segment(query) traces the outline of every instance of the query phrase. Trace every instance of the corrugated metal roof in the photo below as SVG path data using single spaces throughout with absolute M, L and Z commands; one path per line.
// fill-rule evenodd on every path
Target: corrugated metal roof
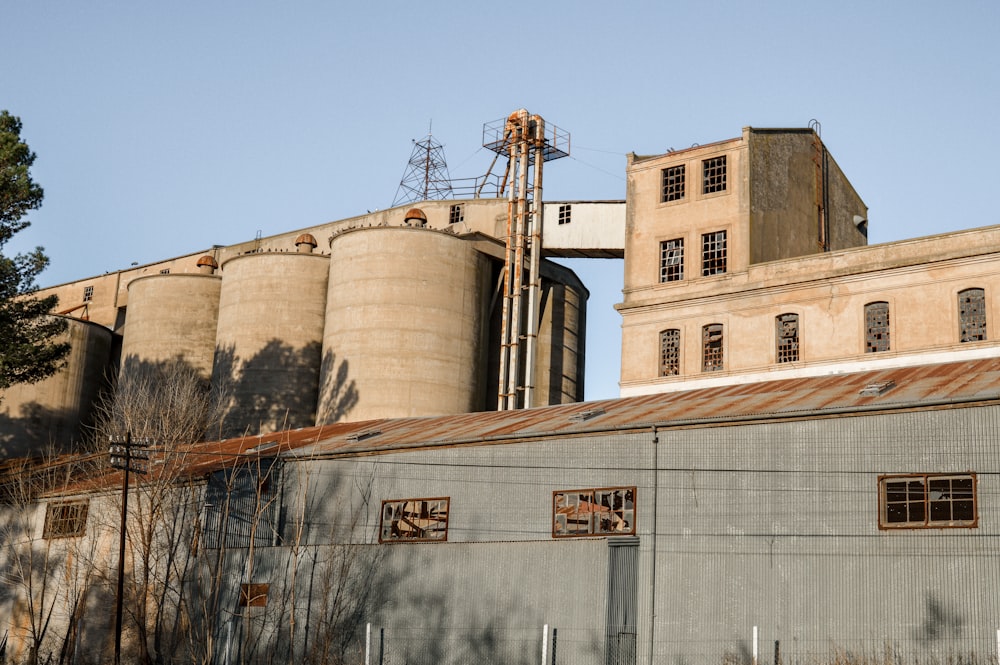
M 328 425 L 184 446 L 167 464 L 150 463 L 153 475 L 160 469 L 180 472 L 186 476 L 201 476 L 235 464 L 248 457 L 364 455 L 437 446 L 515 442 L 523 439 L 657 427 L 710 426 L 773 418 L 817 417 L 855 412 L 899 409 L 980 401 L 1000 402 L 1000 357 L 981 360 L 715 387 L 695 390 L 503 412 L 489 412 L 432 417 L 387 419 Z M 894 385 L 880 394 L 869 396 L 860 394 L 868 385 L 891 381 Z M 120 473 L 114 472 L 96 480 L 97 485 L 112 486 L 120 482 Z M 275 441 L 278 445 L 261 447 Z

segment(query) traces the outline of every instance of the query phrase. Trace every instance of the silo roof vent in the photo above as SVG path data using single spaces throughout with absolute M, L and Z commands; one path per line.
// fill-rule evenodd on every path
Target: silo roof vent
M 218 267 L 218 263 L 214 257 L 210 255 L 205 255 L 199 258 L 196 265 L 202 274 L 213 274 Z
M 404 220 L 407 223 L 415 222 L 417 226 L 426 226 L 427 220 L 426 214 L 420 208 L 412 208 L 405 213 Z
M 299 252 L 311 253 L 312 251 L 318 244 L 314 236 L 308 233 L 303 233 L 293 241 Z

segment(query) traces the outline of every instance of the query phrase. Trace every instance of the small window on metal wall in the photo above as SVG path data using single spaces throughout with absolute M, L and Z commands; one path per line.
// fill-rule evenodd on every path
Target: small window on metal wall
M 553 513 L 552 536 L 557 538 L 562 537 L 578 537 L 608 535 L 635 535 L 635 507 L 636 487 L 631 487 L 564 490 L 553 492 Z
M 660 283 L 684 280 L 684 238 L 677 238 L 660 242 Z
M 702 371 L 707 372 L 720 371 L 724 369 L 724 353 L 723 324 L 710 324 L 703 327 L 703 366 Z
M 672 376 L 679 375 L 680 351 L 680 329 L 669 329 L 660 332 L 660 376 Z
M 985 292 L 980 288 L 972 288 L 961 291 L 958 295 L 958 299 L 960 330 L 960 343 L 987 340 L 986 327 Z
M 571 213 L 572 211 L 571 204 L 565 204 L 559 206 L 558 211 L 558 224 L 560 225 L 567 224 L 571 222 Z
M 865 349 L 866 353 L 890 351 L 890 327 L 889 304 L 883 301 L 865 304 L 865 320 L 866 332 Z
M 974 473 L 961 474 L 913 474 L 880 476 L 879 481 L 879 525 L 880 529 L 935 528 L 973 528 L 977 526 L 977 479 Z
M 799 314 L 789 313 L 776 316 L 776 359 L 777 363 L 794 362 L 799 360 Z
M 394 500 L 382 501 L 379 542 L 402 542 L 447 541 L 449 507 L 450 499 L 446 497 L 433 498 Z

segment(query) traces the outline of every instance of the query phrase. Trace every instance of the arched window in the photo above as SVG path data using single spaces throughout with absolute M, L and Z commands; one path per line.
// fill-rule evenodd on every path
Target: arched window
M 799 316 L 793 312 L 776 316 L 776 363 L 794 362 L 799 360 Z
M 971 288 L 959 292 L 958 297 L 960 343 L 987 340 L 986 324 L 985 293 L 982 288 Z
M 890 329 L 889 306 L 888 302 L 881 301 L 865 304 L 865 322 L 866 330 L 865 349 L 866 353 L 890 351 Z
M 680 363 L 680 331 L 677 329 L 669 329 L 660 332 L 660 376 L 672 376 L 679 375 Z
M 720 371 L 724 369 L 724 359 L 723 328 L 723 324 L 710 324 L 703 327 L 703 364 L 702 371 L 707 372 Z

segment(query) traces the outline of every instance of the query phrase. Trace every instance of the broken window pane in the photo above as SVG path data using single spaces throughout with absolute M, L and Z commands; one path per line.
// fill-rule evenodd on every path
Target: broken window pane
M 382 502 L 380 534 L 380 542 L 407 541 L 446 541 L 447 537 L 449 498 L 391 500 Z
M 679 329 L 670 329 L 660 332 L 660 376 L 672 376 L 679 375 L 680 347 L 680 333 Z
M 977 526 L 975 498 L 975 475 L 962 475 L 925 474 L 904 476 L 887 476 L 880 478 L 880 528 L 924 528 L 973 527 Z
M 797 314 L 790 313 L 779 315 L 776 320 L 776 360 L 779 363 L 799 361 L 799 319 Z
M 660 283 L 683 280 L 684 276 L 684 242 L 683 238 L 672 239 L 660 242 Z
M 708 276 L 725 273 L 727 269 L 727 232 L 724 230 L 702 235 L 702 276 Z
M 865 345 L 865 352 L 881 352 L 890 350 L 890 337 L 889 306 L 888 302 L 875 302 L 865 305 L 866 340 Z
M 681 165 L 670 167 L 662 170 L 662 195 L 661 202 L 667 202 L 683 199 L 685 192 L 685 165 Z
M 981 341 L 987 339 L 986 332 L 986 321 L 985 294 L 983 289 L 975 288 L 964 290 L 958 294 L 960 329 L 960 342 Z
M 703 193 L 710 193 L 726 191 L 727 170 L 726 155 L 703 160 Z
M 723 328 L 722 324 L 711 324 L 703 327 L 703 367 L 702 371 L 707 372 L 720 371 L 724 369 L 723 344 Z
M 635 487 L 625 488 L 605 488 L 561 491 L 553 492 L 553 537 L 589 536 L 594 535 L 630 535 L 635 533 Z

